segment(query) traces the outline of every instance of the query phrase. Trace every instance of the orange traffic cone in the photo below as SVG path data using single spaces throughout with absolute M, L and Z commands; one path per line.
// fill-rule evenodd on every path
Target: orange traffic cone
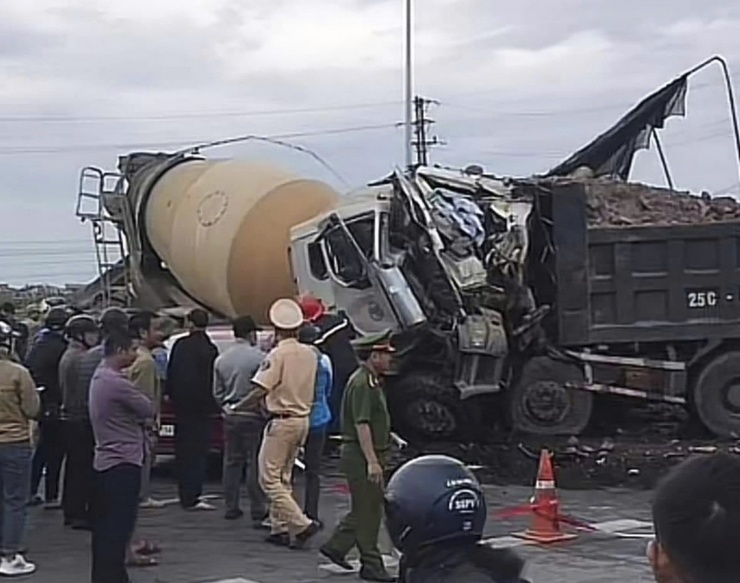
M 534 496 L 530 502 L 533 514 L 532 521 L 530 527 L 526 532 L 514 535 L 525 539 L 544 544 L 575 539 L 576 535 L 564 533 L 560 528 L 559 509 L 551 454 L 544 448 L 540 457 L 538 473 L 535 485 L 535 491 Z

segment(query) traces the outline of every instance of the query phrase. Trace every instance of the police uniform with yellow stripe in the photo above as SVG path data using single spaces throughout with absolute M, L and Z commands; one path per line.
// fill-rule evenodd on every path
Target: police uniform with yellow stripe
M 361 448 L 357 426 L 365 423 L 369 426 L 374 451 L 380 465 L 385 470 L 391 443 L 391 422 L 381 378 L 364 362 L 351 376 L 345 389 L 341 407 L 342 443 L 340 469 L 348 481 L 351 497 L 351 510 L 340 523 L 329 540 L 321 549 L 322 554 L 340 566 L 351 568 L 344 558 L 355 545 L 360 552 L 362 567 L 360 574 L 362 579 L 373 581 L 391 581 L 396 580 L 387 574 L 378 546 L 378 539 L 383 511 L 383 487 L 368 480 L 368 462 Z M 390 331 L 359 339 L 352 344 L 358 351 L 373 352 L 394 352 L 390 342 Z

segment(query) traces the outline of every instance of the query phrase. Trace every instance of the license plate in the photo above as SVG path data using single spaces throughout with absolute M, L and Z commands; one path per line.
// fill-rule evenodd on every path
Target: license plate
M 175 426 L 173 425 L 162 425 L 160 428 L 159 432 L 159 436 L 162 437 L 174 437 L 175 433 Z

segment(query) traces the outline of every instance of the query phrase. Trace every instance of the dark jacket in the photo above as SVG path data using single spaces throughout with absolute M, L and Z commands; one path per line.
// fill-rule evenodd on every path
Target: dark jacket
M 44 417 L 58 417 L 62 401 L 62 394 L 59 376 L 59 363 L 67 347 L 67 343 L 61 332 L 52 331 L 48 329 L 42 329 L 28 353 L 25 363 L 38 387 L 46 387 L 40 394 L 41 400 L 41 409 Z
M 426 549 L 422 554 L 413 558 L 404 557 L 401 562 L 399 583 L 527 583 L 521 576 L 525 562 L 512 551 L 507 549 L 495 549 L 482 545 L 471 545 L 467 543 L 458 547 L 440 545 Z
M 201 331 L 193 331 L 188 336 L 178 339 L 174 344 L 169 358 L 165 391 L 174 404 L 176 415 L 210 415 L 217 410 L 212 391 L 213 384 L 214 362 L 218 355 L 218 349 L 205 332 Z
M 69 346 L 60 360 L 59 369 L 60 384 L 62 393 L 62 419 L 69 421 L 89 421 L 88 404 L 89 390 L 92 377 L 102 358 L 102 347 L 96 347 L 94 353 L 75 343 Z
M 319 329 L 319 337 L 314 344 L 331 358 L 333 369 L 333 388 L 330 403 L 329 403 L 332 414 L 331 430 L 337 430 L 339 426 L 341 403 L 344 389 L 350 376 L 360 366 L 350 340 L 355 339 L 356 333 L 348 318 L 343 315 L 325 314 L 313 324 Z

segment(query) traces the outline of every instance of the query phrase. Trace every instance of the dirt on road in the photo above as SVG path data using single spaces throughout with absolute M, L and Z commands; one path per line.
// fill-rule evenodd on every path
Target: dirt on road
M 632 410 L 626 409 L 620 417 L 600 415 L 585 435 L 578 437 L 539 438 L 513 433 L 507 434 L 497 430 L 478 443 L 457 444 L 450 443 L 413 444 L 395 454 L 394 466 L 418 455 L 436 453 L 450 455 L 462 460 L 474 468 L 478 477 L 487 483 L 502 485 L 533 485 L 536 475 L 540 451 L 545 447 L 553 453 L 558 487 L 569 489 L 591 489 L 601 487 L 625 487 L 651 490 L 672 466 L 692 455 L 725 451 L 740 455 L 740 441 L 720 441 L 706 434 L 687 417 L 682 409 L 664 405 L 648 405 Z

